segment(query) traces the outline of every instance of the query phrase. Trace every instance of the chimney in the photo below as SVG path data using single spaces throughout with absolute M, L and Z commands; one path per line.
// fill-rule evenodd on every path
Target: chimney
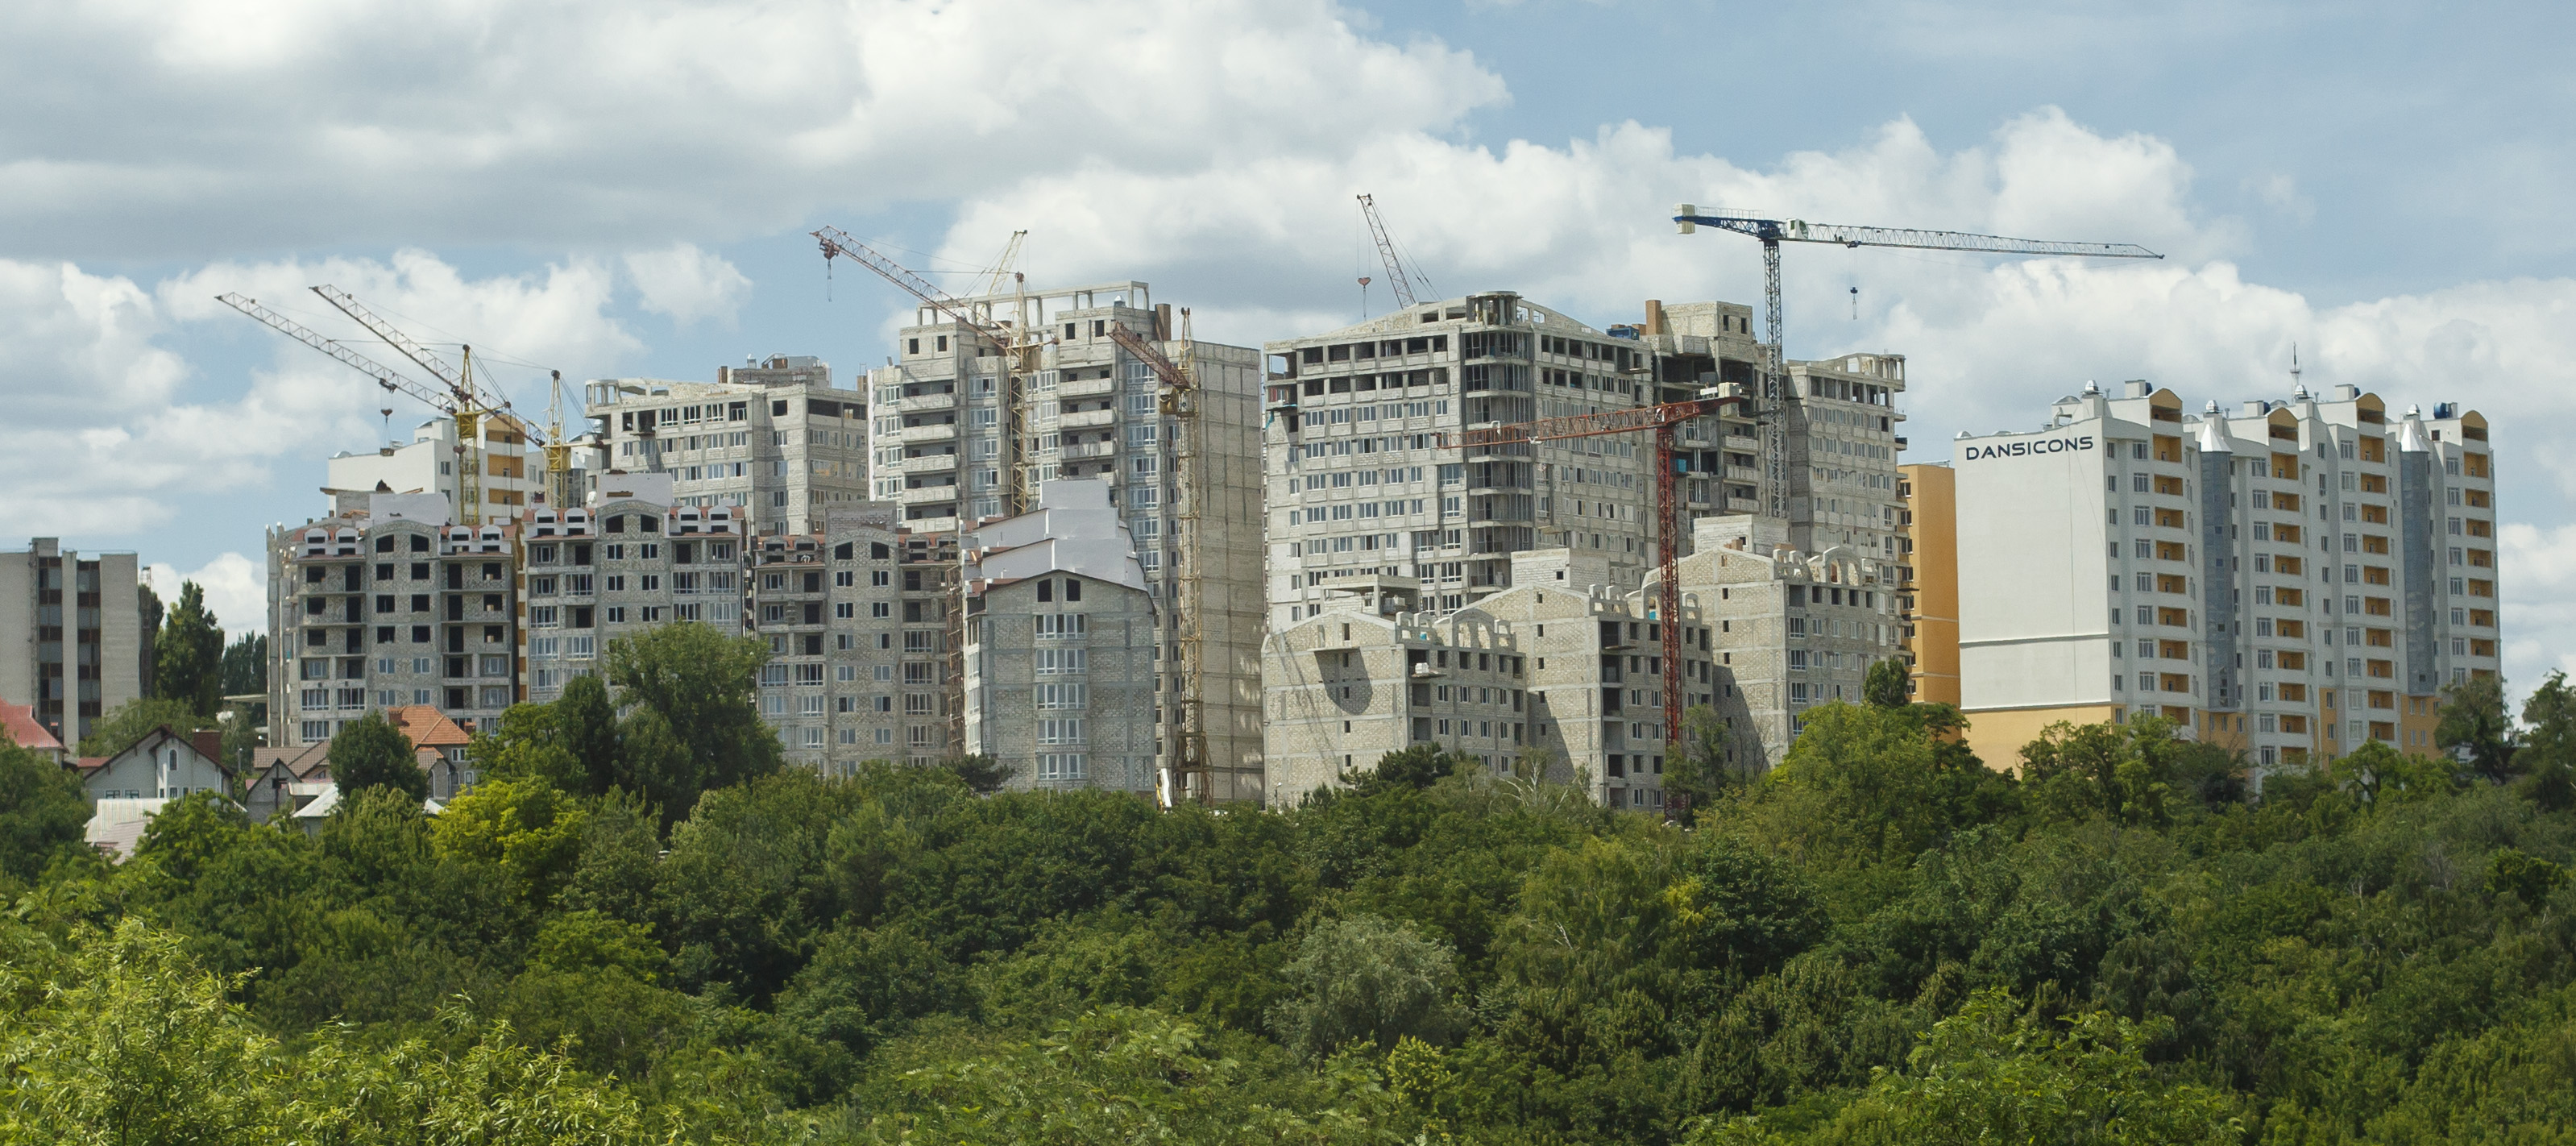
M 222 741 L 222 733 L 218 730 L 199 730 L 191 733 L 189 739 L 192 747 L 202 756 L 217 763 L 229 771 L 231 764 L 223 758 Z
M 1665 335 L 1670 333 L 1660 299 L 1649 299 L 1644 302 L 1644 333 L 1651 335 Z
M 1155 314 L 1154 338 L 1158 341 L 1168 341 L 1173 338 L 1172 309 L 1170 304 L 1157 303 L 1154 308 Z

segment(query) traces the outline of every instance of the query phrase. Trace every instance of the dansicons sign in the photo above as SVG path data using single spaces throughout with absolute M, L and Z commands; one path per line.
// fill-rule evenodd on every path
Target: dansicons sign
M 2095 437 L 2088 435 L 2019 441 L 1989 445 L 1973 445 L 1967 448 L 1966 459 L 1970 461 L 2033 456 L 2073 452 L 2086 452 L 2095 448 Z

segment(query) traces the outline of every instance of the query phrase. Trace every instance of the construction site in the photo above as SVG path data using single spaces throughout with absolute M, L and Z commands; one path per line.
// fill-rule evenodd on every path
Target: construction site
M 703 381 L 603 377 L 581 384 L 572 428 L 559 372 L 542 428 L 477 381 L 472 348 L 451 362 L 335 287 L 313 292 L 432 381 L 421 382 L 248 298 L 224 302 L 365 374 L 386 393 L 433 408 L 411 442 L 330 460 L 330 515 L 270 537 L 273 742 L 316 744 L 370 708 L 430 704 L 469 730 L 599 669 L 609 640 L 660 624 L 698 621 L 766 644 L 758 704 L 792 760 L 834 773 L 874 760 L 992 759 L 1018 788 L 1106 787 L 1175 802 L 1288 804 L 1408 745 L 1435 745 L 1494 772 L 1580 783 L 1614 807 L 1667 808 L 1662 779 L 1680 745 L 1748 774 L 1779 762 L 1814 705 L 1858 701 L 1870 666 L 1897 659 L 1955 704 L 1962 641 L 1954 573 L 1917 568 L 1917 548 L 1943 557 L 1963 513 L 1913 494 L 1952 486 L 1906 461 L 1906 357 L 1879 349 L 1800 361 L 1782 357 L 1781 246 L 1799 243 L 2096 258 L 2154 257 L 2136 246 L 1817 224 L 1675 209 L 1674 225 L 1755 239 L 1766 271 L 1762 302 L 1644 300 L 1626 320 L 1596 325 L 1508 289 L 1435 298 L 1366 195 L 1358 198 L 1394 306 L 1348 326 L 1241 347 L 1194 337 L 1191 316 L 1138 280 L 1035 286 L 1014 266 L 1025 232 L 958 294 L 834 227 L 812 233 L 827 266 L 858 264 L 911 301 L 885 362 L 839 384 L 814 356 L 754 356 Z

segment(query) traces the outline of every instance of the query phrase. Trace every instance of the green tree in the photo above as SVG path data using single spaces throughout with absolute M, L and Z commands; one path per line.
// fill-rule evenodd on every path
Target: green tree
M 225 647 L 221 659 L 221 691 L 226 695 L 266 694 L 267 688 L 268 637 L 264 634 L 254 633 L 239 637 Z
M 2063 1024 L 2024 1011 L 2000 991 L 1975 996 L 1959 1013 L 1934 1025 L 1903 1071 L 1882 1073 L 1862 1096 L 1827 1124 L 1802 1133 L 1776 1134 L 1759 1119 L 1704 1123 L 1690 1141 L 1695 1144 L 1809 1143 L 1918 1144 L 2048 1143 L 2075 1146 L 2213 1146 L 2241 1142 L 2244 1132 L 2232 1095 L 2203 1086 L 2165 1081 L 2144 1055 L 2153 1031 L 2105 1013 L 2080 1014 Z
M 1684 742 L 1667 747 L 1667 768 L 1663 784 L 1668 803 L 1685 823 L 1693 822 L 1726 793 L 1742 788 L 1748 779 L 1752 766 L 1740 765 L 1730 758 L 1731 729 L 1713 707 L 1695 704 L 1684 711 Z
M 77 751 L 84 757 L 110 756 L 123 751 L 158 728 L 166 726 L 183 735 L 196 730 L 216 727 L 215 721 L 198 713 L 186 701 L 155 697 L 141 697 L 118 706 L 93 722 L 89 733 L 80 740 Z
M 1910 670 L 1903 658 L 1889 658 L 1872 664 L 1868 670 L 1863 687 L 1863 695 L 1866 703 L 1885 708 L 1902 708 L 1912 703 L 1909 685 Z
M 779 769 L 783 752 L 776 736 L 757 711 L 756 690 L 760 670 L 769 653 L 757 637 L 728 638 L 701 623 L 676 623 L 611 642 L 607 655 L 608 681 L 622 690 L 622 701 L 631 707 L 623 758 L 637 783 L 671 820 L 683 819 L 706 788 L 736 785 Z M 639 752 L 634 740 L 639 731 L 656 739 Z M 632 722 L 646 712 L 659 719 L 659 727 Z
M 2078 820 L 2099 815 L 2119 824 L 2157 826 L 2167 822 L 2172 791 L 2165 778 L 2166 763 L 2181 751 L 2173 723 L 2160 717 L 2139 716 L 2125 724 L 2098 723 L 2078 726 L 2062 721 L 2049 726 L 2021 749 L 2026 794 L 2036 809 L 2061 819 Z
M 1017 775 L 1017 770 L 1014 766 L 1003 764 L 990 755 L 981 753 L 950 757 L 940 761 L 940 767 L 956 775 L 978 794 L 990 794 L 999 790 Z
M 572 756 L 583 780 L 577 785 L 567 785 L 568 790 L 591 796 L 605 794 L 618 770 L 620 757 L 617 718 L 604 682 L 595 674 L 583 673 L 569 679 L 560 698 L 551 705 L 554 715 L 553 726 L 559 745 Z
M 2369 806 L 2419 802 L 2455 790 L 2458 765 L 2450 758 L 2405 754 L 2382 741 L 2372 740 L 2332 762 L 2327 774 L 2362 804 Z
M 172 608 L 154 643 L 154 696 L 184 702 L 197 717 L 212 718 L 221 707 L 225 653 L 224 635 L 216 617 L 205 606 L 202 588 L 193 581 L 183 583 L 178 603 Z
M 2458 755 L 2479 774 L 2498 784 L 2510 778 L 2515 760 L 2515 735 L 2505 702 L 2502 677 L 2490 674 L 2470 677 L 2447 686 L 2441 691 L 2438 722 L 2434 737 L 2437 748 Z
M 1438 745 L 1423 743 L 1384 753 L 1370 771 L 1346 773 L 1343 779 L 1362 795 L 1393 788 L 1425 789 L 1439 779 L 1457 772 L 1466 759 L 1463 755 L 1443 751 Z
M 92 811 L 76 776 L 34 751 L 19 747 L 0 734 L 0 876 L 32 884 L 54 857 L 78 846 Z
M 1434 1045 L 1446 1045 L 1464 1029 L 1467 1016 L 1455 1000 L 1454 953 L 1445 943 L 1423 938 L 1405 926 L 1374 916 L 1359 916 L 1321 922 L 1299 943 L 1296 957 L 1283 972 L 1291 993 L 1272 1008 L 1268 1024 L 1286 1047 L 1300 1058 L 1318 1063 L 1350 1043 L 1363 1042 L 1382 1055 L 1407 1036 Z
M 2563 671 L 2554 671 L 2527 700 L 2522 714 L 2526 729 L 2515 755 L 2514 768 L 2524 774 L 2517 786 L 2524 795 L 2549 812 L 2576 808 L 2576 687 L 2571 687 Z
M 409 739 L 377 711 L 370 711 L 344 728 L 330 741 L 327 757 L 343 805 L 348 805 L 359 792 L 381 786 L 407 795 L 415 802 L 428 798 L 429 778 L 418 762 Z

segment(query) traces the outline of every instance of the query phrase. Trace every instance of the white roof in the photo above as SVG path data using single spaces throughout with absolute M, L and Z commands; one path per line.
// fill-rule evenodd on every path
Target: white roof
M 1100 481 L 1059 479 L 1039 483 L 1039 509 L 988 524 L 975 531 L 971 545 L 981 551 L 969 579 L 1008 581 L 1065 572 L 1146 592 L 1148 586 L 1126 526 L 1108 500 L 1108 484 Z

